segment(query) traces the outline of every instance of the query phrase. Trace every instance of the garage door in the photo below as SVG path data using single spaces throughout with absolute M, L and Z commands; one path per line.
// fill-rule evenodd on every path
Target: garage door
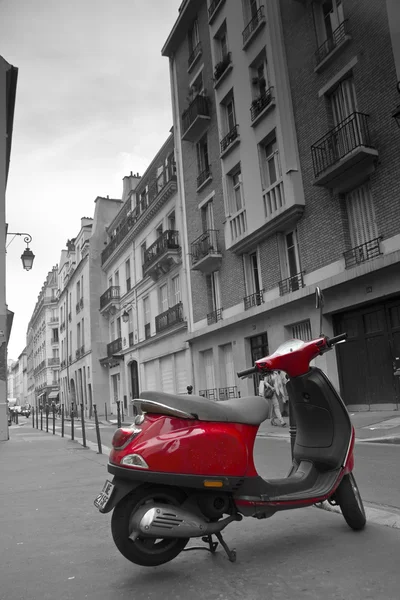
M 160 358 L 161 377 L 161 381 L 162 391 L 168 393 L 174 393 L 174 386 L 173 365 L 172 356 L 168 356 L 161 359 Z
M 145 383 L 144 390 L 149 390 L 149 391 L 158 389 L 157 388 L 156 372 L 156 368 L 155 361 L 148 361 L 150 362 L 145 363 L 144 367 L 145 373 Z

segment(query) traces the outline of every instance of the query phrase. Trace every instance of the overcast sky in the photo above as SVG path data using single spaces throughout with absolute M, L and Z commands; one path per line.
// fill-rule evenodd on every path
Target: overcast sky
M 7 249 L 7 300 L 9 309 L 16 312 L 7 356 L 16 360 L 26 344 L 26 329 L 43 283 L 49 270 L 58 263 L 61 251 L 68 239 L 76 236 L 80 228 L 80 217 L 93 217 L 95 198 L 99 195 L 121 198 L 122 178 L 131 171 L 142 173 L 168 136 L 172 123 L 168 59 L 161 56 L 161 49 L 178 15 L 179 0 L 0 0 L 0 55 L 19 69 L 11 161 L 7 192 L 7 221 L 11 232 L 28 232 L 34 237 L 30 247 L 36 256 L 32 272 L 23 271 L 20 256 L 25 247 L 22 238 L 15 238 Z

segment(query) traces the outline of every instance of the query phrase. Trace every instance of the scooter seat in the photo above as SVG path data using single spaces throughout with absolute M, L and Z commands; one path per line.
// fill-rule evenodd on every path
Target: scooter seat
M 143 411 L 159 414 L 168 414 L 170 417 L 174 410 L 177 412 L 176 416 L 182 416 L 186 413 L 192 417 L 201 421 L 216 422 L 227 422 L 251 425 L 259 425 L 268 417 L 270 410 L 268 403 L 263 397 L 257 396 L 252 396 L 240 398 L 234 398 L 222 401 L 218 401 L 210 400 L 204 397 L 195 395 L 177 395 L 155 391 L 144 391 L 140 393 L 140 398 L 135 400 L 135 403 L 140 405 Z M 151 401 L 146 404 L 146 400 Z

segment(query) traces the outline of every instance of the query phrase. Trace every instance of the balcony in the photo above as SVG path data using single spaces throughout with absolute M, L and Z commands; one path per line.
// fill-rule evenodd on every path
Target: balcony
M 273 100 L 273 85 L 267 89 L 258 97 L 253 100 L 250 110 L 252 126 L 259 122 L 262 116 L 266 114 L 268 108 L 274 105 Z
M 188 61 L 188 71 L 192 71 L 191 70 L 195 64 L 202 54 L 202 47 L 201 42 L 198 42 L 198 43 L 193 50 L 189 56 Z
M 59 357 L 53 357 L 48 359 L 48 366 L 58 366 L 60 364 L 60 360 Z
M 220 231 L 216 230 L 207 230 L 196 239 L 191 245 L 192 269 L 201 271 L 204 273 L 209 273 L 219 268 L 222 261 L 222 254 L 219 247 L 218 236 Z
M 208 166 L 198 175 L 197 180 L 197 192 L 198 192 L 204 187 L 206 183 L 212 179 L 212 175 L 211 170 L 209 166 Z
M 52 345 L 55 345 L 59 344 L 59 340 L 58 336 L 56 337 L 52 337 L 51 342 Z
M 53 324 L 58 322 L 59 321 L 59 317 L 57 316 L 55 317 L 51 317 L 50 319 L 50 323 Z
M 227 399 L 240 397 L 240 393 L 238 394 L 237 386 L 231 386 L 223 388 L 219 388 L 218 393 L 219 391 L 219 399 L 220 401 L 227 400 Z
M 261 305 L 264 301 L 263 294 L 264 290 L 260 290 L 260 291 L 254 293 L 246 297 L 244 297 L 244 309 L 247 310 L 251 309 L 252 307 Z
M 213 388 L 209 389 L 199 390 L 199 395 L 209 399 L 210 400 L 218 400 L 218 393 L 216 388 Z
M 143 272 L 143 276 L 149 275 L 153 280 L 157 280 L 159 276 L 168 272 L 174 264 L 181 262 L 181 250 L 179 244 L 179 232 L 174 230 L 167 230 L 145 251 L 144 255 Z
M 107 344 L 107 356 L 108 358 L 112 358 L 114 356 L 119 356 L 120 353 L 122 349 L 122 338 L 120 337 L 111 342 L 111 343 Z
M 129 337 L 128 335 L 129 343 L 129 347 L 133 347 L 134 345 L 134 334 L 133 332 L 129 332 Z
M 175 325 L 184 321 L 183 314 L 183 308 L 182 301 L 162 313 L 156 316 L 155 320 L 156 332 L 157 334 Z
M 210 4 L 209 8 L 208 9 L 208 16 L 209 24 L 211 24 L 223 4 L 224 4 L 225 0 L 213 0 Z
M 231 52 L 227 52 L 223 57 L 221 61 L 216 64 L 214 70 L 214 86 L 216 89 L 225 77 L 233 68 Z
M 243 50 L 247 48 L 260 29 L 265 25 L 265 21 L 264 6 L 261 5 L 242 33 L 243 43 Z
M 194 142 L 205 132 L 209 125 L 210 120 L 209 99 L 206 95 L 197 95 L 186 110 L 182 114 L 182 130 L 183 132 L 182 139 L 190 142 Z
M 100 298 L 100 312 L 108 317 L 111 314 L 115 314 L 119 306 L 120 298 L 120 286 L 110 286 L 106 291 Z
M 303 271 L 293 276 L 283 280 L 279 282 L 279 289 L 280 297 L 288 293 L 293 292 L 298 290 L 304 286 Z
M 241 141 L 240 140 L 238 129 L 239 126 L 236 124 L 220 142 L 220 147 L 221 157 L 227 154 L 229 150 L 230 150 Z
M 344 20 L 337 29 L 333 31 L 332 36 L 325 41 L 317 50 L 315 54 L 316 67 L 314 71 L 319 72 L 329 61 L 345 43 L 351 39 L 351 38 L 348 32 L 348 20 Z
M 149 339 L 151 336 L 151 325 L 150 323 L 146 323 L 144 327 L 145 339 Z
M 379 152 L 372 146 L 368 126 L 369 115 L 358 112 L 354 112 L 339 124 L 311 147 L 312 158 L 315 178 L 314 185 L 326 187 L 334 190 L 338 193 L 342 193 L 362 183 L 368 175 L 374 171 Z
M 382 254 L 380 246 L 381 237 L 379 237 L 353 248 L 350 250 L 344 253 L 345 264 L 345 268 L 348 269 L 356 266 L 362 263 L 377 257 Z
M 207 315 L 207 324 L 210 325 L 211 325 L 218 322 L 218 321 L 223 319 L 222 314 L 223 309 L 221 308 L 218 309 L 208 314 Z

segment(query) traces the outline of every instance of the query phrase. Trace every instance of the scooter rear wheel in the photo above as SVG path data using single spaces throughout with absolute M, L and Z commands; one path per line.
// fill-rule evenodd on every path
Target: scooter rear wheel
M 132 533 L 132 517 L 139 507 L 149 502 L 158 502 L 170 504 L 177 506 L 181 505 L 185 499 L 185 495 L 177 489 L 164 487 L 141 487 L 126 496 L 115 508 L 112 515 L 111 524 L 112 535 L 117 548 L 126 559 L 140 566 L 157 566 L 173 560 L 184 549 L 190 538 L 172 538 L 153 539 L 137 537 L 134 541 L 129 537 Z
M 351 473 L 344 476 L 335 494 L 335 498 L 348 525 L 354 530 L 361 530 L 365 527 L 366 521 L 366 516 L 365 511 L 359 490 L 353 474 Z

